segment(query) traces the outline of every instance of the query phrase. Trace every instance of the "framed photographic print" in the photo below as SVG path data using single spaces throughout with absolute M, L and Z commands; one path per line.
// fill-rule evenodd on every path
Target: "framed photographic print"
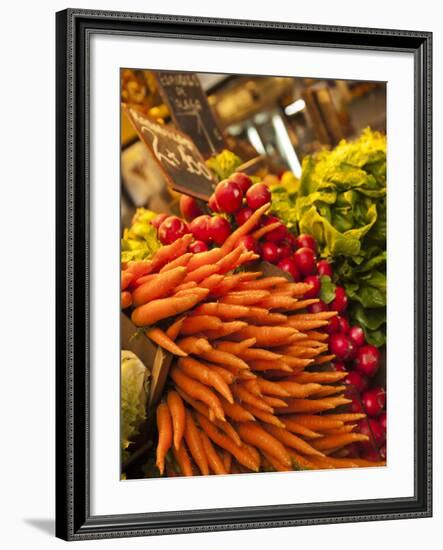
M 431 33 L 424 32 L 198 18 L 70 9 L 57 14 L 57 426 L 56 533 L 67 540 L 427 517 L 431 515 Z

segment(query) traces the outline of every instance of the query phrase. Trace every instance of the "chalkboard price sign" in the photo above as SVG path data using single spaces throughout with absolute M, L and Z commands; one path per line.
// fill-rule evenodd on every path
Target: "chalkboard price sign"
M 224 139 L 207 99 L 206 95 L 196 74 L 191 73 L 155 71 L 160 92 L 169 109 L 175 125 L 192 138 L 196 146 L 205 158 L 219 152 L 226 147 Z
M 212 193 L 216 182 L 211 172 L 191 139 L 185 134 L 159 124 L 148 117 L 131 108 L 125 107 L 125 111 L 141 139 L 148 147 L 172 187 L 178 191 L 207 201 Z

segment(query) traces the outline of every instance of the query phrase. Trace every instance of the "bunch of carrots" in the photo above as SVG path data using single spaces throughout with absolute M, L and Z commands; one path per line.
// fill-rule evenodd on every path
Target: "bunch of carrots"
M 187 235 L 160 249 L 150 261 L 132 262 L 122 270 L 122 308 L 132 308 L 131 317 L 135 325 L 144 329 L 148 337 L 175 356 L 169 375 L 164 397 L 156 410 L 158 434 L 156 464 L 161 474 L 185 476 L 270 471 L 378 466 L 382 463 L 347 457 L 347 446 L 355 442 L 368 440 L 366 435 L 354 432 L 357 422 L 366 416 L 361 413 L 341 413 L 333 410 L 350 402 L 344 395 L 345 386 L 341 382 L 348 373 L 319 370 L 319 366 L 327 363 L 334 357 L 327 354 L 327 334 L 317 330 L 327 325 L 336 312 L 305 313 L 306 308 L 319 300 L 302 298 L 311 287 L 303 283 L 290 282 L 283 276 L 262 277 L 260 272 L 238 272 L 237 268 L 256 259 L 256 254 L 236 245 L 242 237 L 252 232 L 261 216 L 269 208 L 268 204 L 259 209 L 225 241 L 222 247 L 199 253 L 187 252 L 192 236 Z

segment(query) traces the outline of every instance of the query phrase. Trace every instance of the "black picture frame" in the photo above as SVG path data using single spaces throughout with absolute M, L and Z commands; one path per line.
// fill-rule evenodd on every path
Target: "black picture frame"
M 432 202 L 431 190 L 432 86 L 432 33 L 411 31 L 201 18 L 178 16 L 69 9 L 56 14 L 56 143 L 56 327 L 56 536 L 67 540 L 245 529 L 428 517 L 432 515 L 431 402 L 432 303 L 431 242 Z M 414 399 L 415 421 L 415 489 L 413 497 L 342 502 L 244 507 L 225 509 L 91 516 L 89 497 L 89 230 L 89 39 L 95 33 L 167 37 L 338 48 L 364 49 L 413 53 L 415 69 L 415 344 L 415 388 Z

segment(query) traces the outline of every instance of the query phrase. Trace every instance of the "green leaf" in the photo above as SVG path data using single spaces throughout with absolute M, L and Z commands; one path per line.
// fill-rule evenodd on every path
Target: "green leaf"
M 374 309 L 364 308 L 361 304 L 355 303 L 352 304 L 350 312 L 353 318 L 355 318 L 363 327 L 373 331 L 379 329 L 386 321 L 386 312 L 385 308 Z
M 364 327 L 363 328 L 365 335 L 366 340 L 368 343 L 377 347 L 380 347 L 385 344 L 386 340 L 386 336 L 384 332 L 385 331 L 379 330 L 375 331 L 371 331 Z
M 321 280 L 320 299 L 328 304 L 334 300 L 335 296 L 335 292 L 336 286 L 331 280 L 330 276 L 323 276 L 319 279 Z

